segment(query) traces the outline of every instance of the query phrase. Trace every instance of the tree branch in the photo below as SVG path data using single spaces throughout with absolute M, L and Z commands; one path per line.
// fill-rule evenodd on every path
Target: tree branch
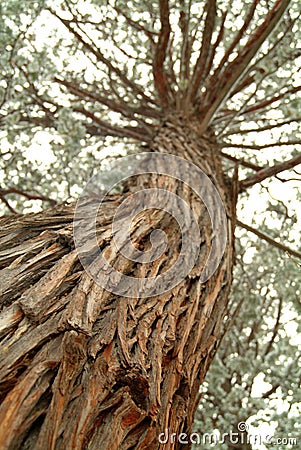
M 241 158 L 237 158 L 231 155 L 229 155 L 221 151 L 220 150 L 220 155 L 225 158 L 231 161 L 241 165 L 245 167 L 249 168 L 258 172 L 258 171 L 262 170 L 262 167 L 247 161 Z
M 270 98 L 262 102 L 253 104 L 253 105 L 243 110 L 229 110 L 223 111 L 223 115 L 216 118 L 215 122 L 219 122 L 224 121 L 227 116 L 232 116 L 231 121 L 236 115 L 243 116 L 258 111 L 265 108 L 282 99 L 289 95 L 295 94 L 301 90 L 301 86 L 297 86 L 290 89 L 288 89 L 280 94 L 277 93 Z M 278 88 L 279 91 L 279 85 Z M 253 98 L 253 93 L 252 96 Z
M 255 111 L 257 111 L 278 101 L 283 98 L 287 95 L 291 95 L 296 93 L 300 91 L 301 90 L 301 86 L 297 86 L 287 90 L 279 95 L 278 93 L 269 99 L 263 102 L 253 105 L 248 108 L 242 113 L 243 115 L 251 113 Z
M 93 113 L 83 107 L 81 108 L 72 108 L 72 110 L 78 113 L 82 114 L 90 119 L 98 125 L 98 129 L 103 132 L 99 134 L 103 136 L 111 136 L 126 137 L 136 139 L 143 142 L 148 142 L 152 139 L 150 135 L 145 129 L 141 129 L 137 127 L 124 127 L 112 124 L 100 119 Z
M 281 172 L 289 169 L 301 163 L 301 154 L 298 155 L 289 160 L 275 165 L 271 167 L 267 167 L 262 169 L 256 173 L 247 178 L 239 182 L 240 188 L 240 192 L 247 188 L 259 183 L 265 179 L 275 175 Z
M 238 220 L 236 220 L 236 224 L 259 237 L 259 238 L 264 240 L 273 246 L 291 255 L 301 259 L 301 252 L 299 252 L 288 247 L 283 244 L 279 243 L 269 236 Z
M 15 211 L 9 206 L 8 202 L 4 200 L 5 195 L 11 194 L 15 194 L 23 196 L 30 200 L 39 200 L 49 202 L 51 206 L 55 206 L 57 203 L 55 200 L 48 197 L 42 195 L 30 194 L 19 189 L 15 188 L 9 188 L 7 189 L 0 189 L 0 196 L 1 198 L 6 204 L 11 211 L 15 213 Z
M 168 105 L 168 86 L 166 73 L 164 67 L 164 62 L 166 57 L 168 44 L 170 35 L 171 29 L 169 18 L 169 0 L 159 0 L 159 4 L 161 27 L 159 36 L 155 52 L 153 64 L 153 68 L 154 84 L 157 91 L 160 99 L 163 105 Z
M 263 393 L 261 398 L 264 399 L 269 398 L 272 394 L 276 392 L 276 390 L 282 385 L 279 383 L 274 383 L 276 384 L 272 386 L 272 388 L 267 391 L 268 392 Z
M 212 35 L 215 27 L 216 11 L 216 0 L 207 0 L 205 7 L 207 11 L 204 28 L 201 47 L 199 55 L 195 65 L 191 85 L 191 87 L 188 91 L 188 96 L 191 100 L 194 99 L 198 90 L 203 77 L 210 52 Z
M 5 197 L 4 195 L 0 194 L 0 199 L 7 207 L 9 211 L 13 214 L 17 214 L 17 211 L 13 208 Z
M 121 15 L 125 18 L 129 25 L 138 31 L 142 31 L 147 37 L 150 41 L 153 47 L 154 46 L 155 46 L 154 36 L 158 34 L 157 33 L 148 29 L 144 26 L 142 26 L 140 22 L 135 21 L 128 16 L 124 11 L 124 8 L 119 8 L 118 6 L 114 5 L 113 7 L 117 13 Z
M 230 45 L 228 49 L 227 49 L 216 70 L 213 76 L 216 77 L 223 71 L 224 67 L 233 51 L 238 44 L 242 38 L 250 23 L 254 15 L 259 0 L 254 0 L 246 17 L 244 23 L 242 27 L 237 33 Z
M 208 76 L 212 67 L 217 48 L 222 40 L 224 35 L 225 25 L 226 18 L 228 13 L 228 9 L 222 13 L 222 16 L 221 23 L 217 37 L 215 41 L 211 46 L 210 50 L 210 54 L 204 73 L 204 79 Z
M 257 66 L 267 57 L 272 58 L 276 58 L 275 52 L 280 45 L 282 41 L 291 30 L 298 19 L 298 17 L 294 18 L 296 19 L 291 20 L 289 19 L 286 24 L 286 28 L 283 33 L 280 37 L 274 40 L 270 48 L 253 63 L 247 70 L 245 78 L 242 79 L 241 83 L 239 83 L 231 93 L 230 96 L 231 97 L 248 85 L 251 81 L 250 78 L 254 78 L 249 74 L 255 70 L 261 71 L 266 69 Z M 264 66 L 266 67 L 266 63 Z
M 246 144 L 248 145 L 242 144 L 238 144 L 227 142 L 223 142 L 222 146 L 225 148 L 232 148 L 247 149 L 260 150 L 273 147 L 278 147 L 293 145 L 301 145 L 301 140 L 291 140 L 293 141 L 281 142 L 274 142 L 262 145 L 254 144 Z
M 98 102 L 108 107 L 113 111 L 121 113 L 124 116 L 133 118 L 137 120 L 135 114 L 139 114 L 148 117 L 154 118 L 158 118 L 159 112 L 156 111 L 148 106 L 132 107 L 125 102 L 122 104 L 115 101 L 111 99 L 107 96 L 100 95 L 96 92 L 90 92 L 89 90 L 85 89 L 80 86 L 73 80 L 70 82 L 59 78 L 55 76 L 54 81 L 66 87 L 69 91 L 71 93 L 81 98 L 89 98 Z
M 238 54 L 234 60 L 230 62 L 223 72 L 212 76 L 208 84 L 211 88 L 206 91 L 204 101 L 201 102 L 200 112 L 202 116 L 201 123 L 202 129 L 206 129 L 209 125 L 214 115 L 233 89 L 235 85 L 241 78 L 253 57 L 254 57 L 261 46 L 276 26 L 284 13 L 291 0 L 278 0 L 272 9 L 267 15 L 263 23 L 255 30 L 242 50 Z
M 254 88 L 253 88 L 251 93 L 245 98 L 239 108 L 235 110 L 230 114 L 229 118 L 225 120 L 223 117 L 223 120 L 224 124 L 222 128 L 221 133 L 223 133 L 225 129 L 227 129 L 233 120 L 234 120 L 239 116 L 243 115 L 244 112 L 248 106 L 249 102 L 255 97 L 256 99 L 256 94 L 261 84 L 268 75 L 268 73 L 264 73 L 257 82 L 254 82 Z
M 191 46 L 190 37 L 190 28 L 191 12 L 192 0 L 189 0 L 188 5 L 188 12 L 186 13 L 184 8 L 185 4 L 183 0 L 180 2 L 181 8 L 179 19 L 179 26 L 181 30 L 182 36 L 181 50 L 180 65 L 180 78 L 182 82 L 189 79 L 190 69 Z
M 120 80 L 124 85 L 128 87 L 135 93 L 139 95 L 148 102 L 154 103 L 154 101 L 144 93 L 142 88 L 126 77 L 125 72 L 113 65 L 109 59 L 105 58 L 101 51 L 97 47 L 92 45 L 83 38 L 78 31 L 69 24 L 73 22 L 62 18 L 54 11 L 50 8 L 46 8 L 49 12 L 57 18 L 67 28 L 69 32 L 73 34 L 79 42 L 97 58 L 97 60 L 104 64 L 108 68 L 110 72 L 115 73 Z
M 77 107 L 72 109 L 76 112 L 84 115 L 84 116 L 89 118 L 98 125 L 99 130 L 101 135 L 106 136 L 126 137 L 136 139 L 143 142 L 147 142 L 151 141 L 151 135 L 149 130 L 143 129 L 136 127 L 124 126 L 124 127 L 112 124 L 104 121 L 99 118 L 93 113 L 89 111 L 83 107 Z
M 85 127 L 88 134 L 92 136 L 109 136 L 121 138 L 129 138 L 144 142 L 152 142 L 152 134 L 150 128 L 150 124 L 147 124 L 148 129 L 141 127 L 133 127 L 127 126 L 123 127 L 111 124 L 104 121 L 95 116 L 93 113 L 88 111 L 83 108 L 72 108 L 72 111 L 82 114 L 93 121 L 95 123 L 82 123 Z M 25 122 L 31 127 L 52 128 L 56 129 L 56 122 L 54 117 L 44 116 L 43 117 L 26 115 L 23 112 L 20 116 L 19 123 Z M 19 127 L 18 130 L 19 132 L 23 131 L 23 128 Z M 1 118 L 0 120 L 0 126 L 1 124 Z
M 275 324 L 273 329 L 273 333 L 271 338 L 266 347 L 263 357 L 267 356 L 270 352 L 272 348 L 274 342 L 277 336 L 280 325 L 281 314 L 282 312 L 283 300 L 281 296 L 279 299 L 277 316 Z
M 301 122 L 301 117 L 296 117 L 281 122 L 276 124 L 269 124 L 264 126 L 260 126 L 257 128 L 243 129 L 245 130 L 238 129 L 234 130 L 230 130 L 225 133 L 221 134 L 220 137 L 221 138 L 236 134 L 243 135 L 241 134 L 246 134 L 254 132 L 256 132 L 256 133 L 265 131 L 280 127 L 295 122 Z

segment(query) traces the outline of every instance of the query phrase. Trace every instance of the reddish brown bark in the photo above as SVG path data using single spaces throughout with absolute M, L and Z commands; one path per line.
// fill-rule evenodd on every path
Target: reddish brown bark
M 201 246 L 197 264 L 189 275 L 179 285 L 157 297 L 143 298 L 119 297 L 104 290 L 82 269 L 72 242 L 73 205 L 62 206 L 42 213 L 3 219 L 0 237 L 1 250 L 0 254 L 3 308 L 0 319 L 0 331 L 2 338 L 1 365 L 0 371 L 2 402 L 0 410 L 0 449 L 34 448 L 39 449 L 138 449 L 181 448 L 181 444 L 168 442 L 164 445 L 159 443 L 159 434 L 168 429 L 169 433 L 190 433 L 200 385 L 210 365 L 215 349 L 231 283 L 233 259 L 233 226 L 235 214 L 236 193 L 222 173 L 219 150 L 210 136 L 199 136 L 194 124 L 171 119 L 162 125 L 152 146 L 153 151 L 180 155 L 198 165 L 211 179 L 217 188 L 225 206 L 230 229 L 225 252 L 218 268 L 208 281 L 200 284 L 200 277 L 210 250 L 213 237 L 209 216 L 203 203 L 184 185 L 159 177 L 144 178 L 128 185 L 123 194 L 109 196 L 99 211 L 97 230 L 98 242 L 110 260 L 111 254 L 111 224 L 117 205 L 128 195 L 138 189 L 152 185 L 164 185 L 184 199 L 196 213 L 201 231 Z M 180 244 L 177 227 L 173 219 L 163 211 L 146 211 L 139 219 L 133 238 L 142 249 L 147 249 L 149 233 L 159 225 L 168 235 L 168 248 L 155 263 L 143 265 L 117 257 L 115 262 L 124 273 L 131 273 L 136 276 L 154 276 L 171 267 L 179 252 Z

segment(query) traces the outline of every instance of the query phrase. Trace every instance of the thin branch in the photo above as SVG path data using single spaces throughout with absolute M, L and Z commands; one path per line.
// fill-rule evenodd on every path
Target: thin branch
M 189 0 L 188 7 L 188 13 L 185 12 L 184 7 L 185 2 L 182 0 L 180 4 L 182 8 L 180 12 L 179 22 L 179 26 L 181 30 L 182 36 L 181 52 L 180 63 L 180 77 L 182 81 L 188 80 L 190 72 L 190 67 L 191 47 L 189 39 L 189 35 L 190 35 L 189 31 L 191 16 L 191 10 L 192 0 Z
M 38 89 L 35 85 L 30 78 L 30 76 L 26 70 L 22 67 L 21 66 L 17 66 L 20 71 L 24 76 L 29 86 L 26 91 L 29 93 L 30 98 L 32 98 L 34 106 L 35 105 L 39 105 L 47 117 L 51 118 L 54 114 L 55 112 L 45 106 L 45 103 L 48 103 L 56 107 L 56 111 L 58 111 L 59 107 L 60 106 L 51 99 L 45 99 L 39 94 L 39 90 Z
M 2 199 L 2 201 L 5 195 L 11 194 L 15 194 L 23 196 L 30 200 L 39 200 L 49 202 L 52 207 L 58 203 L 55 200 L 48 197 L 42 195 L 30 194 L 19 189 L 15 188 L 9 188 L 7 189 L 0 189 L 0 195 Z
M 299 266 L 297 267 L 301 267 L 301 263 L 300 263 L 294 258 L 290 255 L 288 253 L 288 257 L 297 265 Z M 300 304 L 301 306 L 301 300 L 298 300 Z
M 17 211 L 13 208 L 5 197 L 4 195 L 0 194 L 0 199 L 7 207 L 9 211 L 13 214 L 17 214 Z
M 70 82 L 59 78 L 55 76 L 54 81 L 64 86 L 73 94 L 81 98 L 89 98 L 102 104 L 106 106 L 112 110 L 121 114 L 126 117 L 130 117 L 137 120 L 136 114 L 140 114 L 144 116 L 154 118 L 158 118 L 159 113 L 153 109 L 148 106 L 132 107 L 125 102 L 121 103 L 117 103 L 116 101 L 111 99 L 107 96 L 100 95 L 96 92 L 92 92 L 88 90 L 83 88 L 77 84 L 75 80 L 70 81 Z
M 287 34 L 292 28 L 297 18 L 292 21 L 288 21 L 287 27 L 279 39 L 273 40 L 273 44 L 268 51 L 259 57 L 253 64 L 249 66 L 245 74 L 240 83 L 237 84 L 228 97 L 230 98 L 250 85 L 254 80 L 254 72 L 259 70 L 259 73 L 266 73 L 266 67 L 264 68 L 257 65 L 269 56 L 271 58 L 275 52 L 275 51 L 279 46 L 281 42 Z M 253 72 L 252 76 L 250 74 Z M 284 61 L 281 62 L 284 63 Z
M 256 173 L 245 179 L 240 182 L 240 192 L 247 188 L 248 188 L 266 179 L 279 173 L 292 168 L 301 163 L 301 154 L 298 155 L 289 160 L 275 165 L 271 167 L 267 167 L 262 169 Z
M 169 15 L 170 14 L 169 7 L 169 0 L 159 0 L 159 4 L 161 27 L 157 44 L 154 57 L 153 66 L 154 85 L 159 95 L 159 97 L 163 105 L 168 105 L 168 91 L 167 76 L 166 72 L 164 68 L 164 62 L 167 55 L 167 51 L 171 30 Z
M 231 92 L 230 97 L 231 97 L 245 87 L 245 83 L 247 82 L 247 78 L 250 78 L 250 73 L 255 70 L 260 70 L 258 71 L 266 70 L 261 67 L 258 67 L 258 64 L 263 62 L 262 61 L 266 58 L 268 57 L 272 58 L 275 52 L 281 43 L 281 42 L 290 31 L 292 29 L 298 18 L 297 16 L 294 20 L 288 20 L 286 25 L 287 25 L 282 35 L 278 38 L 274 40 L 271 46 L 266 53 L 262 54 L 253 64 L 249 66 L 247 73 L 246 71 L 246 76 L 243 80 L 242 78 L 241 84 L 235 87 L 235 89 Z M 275 59 L 275 54 L 274 57 Z
M 262 170 L 262 167 L 252 163 L 244 160 L 244 159 L 234 157 L 234 156 L 227 154 L 221 151 L 220 154 L 223 157 L 231 161 L 241 165 L 248 168 L 252 169 L 258 172 L 258 171 Z
M 129 25 L 133 28 L 140 32 L 141 31 L 146 35 L 153 47 L 154 46 L 155 46 L 154 36 L 159 34 L 155 32 L 148 29 L 144 26 L 142 26 L 140 22 L 135 21 L 128 16 L 124 11 L 124 8 L 119 8 L 118 6 L 114 5 L 113 7 L 118 14 L 123 16 L 126 20 Z
M 82 114 L 92 120 L 95 123 L 83 123 L 88 134 L 92 136 L 109 136 L 123 138 L 131 138 L 143 142 L 152 142 L 152 137 L 151 124 L 147 124 L 147 126 L 135 127 L 126 126 L 124 127 L 110 124 L 100 119 L 92 113 L 82 108 L 72 108 L 72 111 Z M 56 129 L 56 124 L 55 117 L 51 118 L 46 116 L 42 117 L 22 114 L 20 117 L 19 123 L 27 123 L 31 126 L 45 128 L 52 128 Z M 24 131 L 31 127 L 17 127 L 19 132 Z
M 77 107 L 72 110 L 81 114 L 90 119 L 97 124 L 101 135 L 106 136 L 126 137 L 133 138 L 140 141 L 145 142 L 150 142 L 152 139 L 149 129 L 148 132 L 145 128 L 141 129 L 137 127 L 133 127 L 127 126 L 124 127 L 108 123 L 100 119 L 93 113 L 84 108 Z
M 128 137 L 144 142 L 148 142 L 150 140 L 151 136 L 150 124 L 140 123 L 141 128 L 128 126 L 120 127 L 119 126 L 110 124 L 100 119 L 93 113 L 83 108 L 76 107 L 78 108 L 72 108 L 73 111 L 80 113 L 92 120 L 97 126 L 85 124 L 87 130 L 91 135 L 95 135 L 99 134 L 103 136 Z M 45 100 L 39 96 L 34 85 L 30 84 L 35 94 L 34 101 L 39 104 L 44 111 L 46 115 L 45 117 L 26 117 L 22 116 L 20 121 L 24 121 L 45 127 L 55 126 L 55 113 L 46 108 L 43 103 L 46 102 L 50 103 L 56 107 L 56 113 L 61 107 L 61 106 L 48 99 Z M 76 87 L 72 88 L 72 84 L 55 77 L 55 81 L 59 82 L 74 91 Z M 107 106 L 113 108 L 122 105 L 118 105 L 112 101 L 107 100 Z M 132 116 L 133 119 L 139 122 L 139 118 Z M 144 113 L 144 108 L 142 105 L 141 109 Z M 77 95 L 79 94 L 80 88 L 78 88 Z M 87 91 L 82 90 L 82 93 L 87 93 Z M 97 98 L 93 97 L 94 101 Z M 148 110 L 150 108 L 144 107 Z M 22 72 L 26 75 L 25 71 Z
M 229 318 L 224 326 L 224 328 L 215 348 L 215 353 L 217 353 L 217 351 L 220 347 L 224 338 L 227 334 L 228 330 L 231 329 L 233 324 L 236 320 L 243 304 L 246 300 L 248 296 L 243 296 L 236 306 L 231 316 L 230 310 L 231 311 L 230 307 L 227 312 L 229 316 Z
M 270 389 L 264 393 L 263 393 L 261 398 L 264 399 L 268 398 L 274 393 L 275 393 L 279 386 L 280 388 L 281 384 L 277 382 L 276 384 L 275 382 L 275 386 L 274 384 L 271 389 Z
M 188 96 L 190 99 L 194 99 L 201 83 L 208 59 L 210 52 L 212 35 L 215 27 L 216 13 L 216 0 L 207 0 L 205 7 L 206 12 L 207 11 L 204 28 L 201 47 L 199 55 L 195 65 L 191 85 L 191 87 L 188 91 Z
M 256 94 L 260 86 L 263 82 L 266 77 L 268 77 L 268 73 L 264 73 L 259 80 L 255 83 L 255 86 L 252 93 L 245 98 L 242 105 L 230 115 L 229 119 L 224 120 L 224 125 L 222 128 L 221 132 L 223 133 L 236 118 L 237 117 L 243 115 L 244 112 L 248 107 L 249 102 L 251 101 L 253 97 L 256 97 Z
M 260 150 L 273 147 L 294 145 L 301 145 L 301 140 L 292 140 L 294 141 L 280 142 L 275 142 L 267 144 L 262 145 L 252 144 L 237 144 L 226 142 L 222 144 L 224 148 L 232 148 L 247 149 Z
M 125 72 L 113 65 L 109 59 L 105 58 L 101 51 L 95 46 L 86 41 L 71 25 L 72 21 L 67 20 L 62 18 L 54 11 L 50 8 L 45 8 L 61 22 L 67 28 L 69 32 L 73 34 L 79 42 L 97 58 L 97 60 L 104 64 L 112 73 L 115 73 L 120 80 L 124 85 L 128 87 L 134 92 L 139 95 L 143 98 L 148 102 L 155 103 L 152 99 L 145 94 L 142 88 L 126 77 Z
M 280 127 L 295 122 L 301 122 L 301 117 L 297 117 L 295 118 L 289 119 L 277 124 L 269 124 L 265 126 L 260 126 L 257 128 L 253 128 L 241 130 L 241 129 L 234 130 L 230 130 L 225 133 L 220 135 L 220 138 L 225 137 L 232 135 L 239 134 L 239 135 L 244 134 L 253 133 L 251 132 L 256 132 L 256 133 L 265 131 Z
M 247 68 L 250 62 L 257 52 L 263 43 L 274 29 L 284 13 L 289 4 L 290 0 L 278 0 L 272 9 L 267 15 L 264 21 L 253 33 L 244 47 L 238 54 L 234 60 L 230 62 L 223 72 L 211 77 L 208 84 L 212 88 L 207 90 L 204 101 L 200 109 L 202 116 L 202 120 L 201 125 L 202 129 L 206 129 L 211 122 L 214 115 L 228 96 Z
M 244 111 L 243 110 L 242 115 L 248 114 L 259 110 L 276 102 L 280 100 L 289 94 L 290 95 L 294 94 L 300 91 L 301 91 L 301 86 L 297 86 L 290 89 L 288 89 L 284 92 L 280 94 L 278 94 L 278 93 L 269 99 L 265 101 L 251 106 Z
M 11 67 L 14 72 L 14 62 L 15 56 L 17 52 L 17 45 L 20 40 L 24 41 L 26 34 L 40 14 L 41 12 L 41 7 L 37 8 L 36 12 L 33 14 L 32 19 L 26 26 L 25 24 L 25 30 L 19 32 L 12 43 L 11 41 L 10 44 L 11 49 L 9 52 L 9 58 L 8 60 Z M 13 75 L 12 75 L 6 80 L 7 84 L 0 106 L 0 110 L 3 107 L 7 99 L 9 91 L 11 88 L 13 80 Z
M 167 52 L 168 59 L 167 62 L 166 67 L 167 65 L 166 74 L 167 78 L 169 82 L 168 87 L 169 90 L 172 95 L 173 98 L 177 98 L 175 94 L 177 89 L 174 88 L 179 88 L 179 86 L 176 74 L 174 68 L 176 60 L 176 55 L 174 60 L 172 49 L 173 47 L 174 37 L 174 33 L 172 33 L 170 38 L 168 47 Z
M 224 67 L 233 51 L 239 43 L 248 27 L 250 23 L 254 16 L 256 8 L 259 2 L 259 0 L 254 0 L 246 17 L 244 23 L 242 27 L 237 33 L 230 45 L 228 49 L 227 49 L 216 70 L 213 76 L 216 77 L 223 71 Z
M 196 19 L 196 23 L 192 26 L 190 34 L 189 47 L 189 57 L 191 61 L 191 56 L 193 49 L 194 46 L 198 39 L 197 37 L 198 33 L 203 27 L 201 26 L 202 24 L 205 13 L 205 6 L 203 6 L 203 7 L 199 17 Z
M 262 102 L 253 104 L 253 105 L 243 110 L 231 110 L 229 109 L 223 112 L 223 114 L 215 119 L 215 123 L 220 122 L 224 122 L 227 116 L 231 116 L 230 121 L 239 113 L 239 116 L 242 116 L 259 111 L 266 108 L 276 102 L 284 98 L 288 95 L 291 95 L 301 91 L 301 86 L 294 87 L 285 91 L 280 94 L 278 92 L 280 88 L 278 85 L 277 93 L 268 99 Z M 266 76 L 270 75 L 267 72 Z M 252 98 L 253 96 L 255 94 L 252 94 Z
M 210 56 L 204 72 L 204 79 L 208 76 L 213 65 L 214 58 L 216 54 L 217 47 L 218 47 L 223 38 L 225 27 L 224 25 L 225 23 L 228 12 L 228 9 L 222 13 L 222 17 L 221 24 L 220 26 L 218 35 L 215 42 L 210 46 Z
M 238 220 L 236 220 L 236 224 L 259 237 L 259 238 L 264 240 L 273 246 L 291 255 L 301 259 L 301 252 L 299 252 L 288 247 L 283 244 L 279 243 L 269 236 L 250 226 Z
M 293 177 L 286 179 L 284 179 L 280 177 L 277 175 L 275 175 L 275 178 L 283 183 L 294 181 L 296 181 L 300 182 L 301 180 L 301 178 L 297 178 Z
M 278 333 L 278 332 L 280 325 L 281 314 L 282 312 L 283 300 L 281 296 L 279 299 L 277 316 L 275 324 L 273 329 L 273 333 L 271 338 L 266 347 L 266 349 L 263 356 L 267 356 L 270 352 L 272 348 L 274 342 Z

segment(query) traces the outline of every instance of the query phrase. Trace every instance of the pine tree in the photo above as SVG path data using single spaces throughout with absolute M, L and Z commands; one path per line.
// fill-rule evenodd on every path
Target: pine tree
M 273 2 L 181 1 L 135 2 L 64 1 L 50 2 L 4 2 L 1 8 L 6 30 L 2 40 L 7 52 L 2 56 L 4 79 L 2 84 L 1 123 L 6 148 L 3 152 L 4 185 L 0 194 L 11 215 L 2 219 L 0 264 L 2 269 L 1 358 L 1 448 L 97 449 L 162 448 L 158 437 L 163 433 L 175 433 L 175 444 L 169 439 L 164 448 L 182 448 L 181 433 L 191 433 L 200 388 L 219 344 L 221 327 L 228 309 L 234 259 L 234 232 L 237 221 L 236 212 L 237 198 L 253 186 L 301 163 L 298 137 L 292 139 L 286 125 L 298 126 L 298 50 L 294 35 L 298 29 L 298 3 L 282 0 Z M 133 157 L 144 175 L 127 179 L 118 190 L 103 195 L 102 191 L 86 190 L 79 205 L 64 203 L 36 214 L 15 215 L 19 196 L 52 204 L 65 179 L 67 196 L 96 168 L 98 150 L 105 144 L 112 145 L 121 139 L 128 149 L 139 155 Z M 29 163 L 24 154 L 24 146 L 42 130 L 52 133 L 51 150 L 65 171 L 59 175 L 58 167 L 50 168 L 48 182 L 34 166 L 27 177 Z M 90 245 L 94 231 L 86 227 L 92 212 L 97 217 L 95 235 L 103 256 L 122 278 L 106 278 L 108 286 L 98 282 L 104 270 Z M 286 149 L 278 160 L 265 165 L 253 155 L 273 146 Z M 131 232 L 132 248 L 124 231 L 125 218 L 135 212 L 135 201 L 142 191 L 145 208 L 133 217 Z M 171 200 L 175 194 L 193 214 L 180 213 L 180 226 L 170 212 L 178 207 Z M 164 232 L 169 246 L 154 260 L 162 241 L 157 237 L 153 246 L 152 234 L 158 227 Z M 57 28 L 43 44 L 38 35 L 51 17 Z M 300 253 L 260 233 L 262 237 L 297 258 Z M 198 254 L 180 252 L 189 239 L 197 242 Z M 119 238 L 119 249 L 130 248 L 130 259 L 116 252 L 114 236 Z M 192 260 L 193 267 L 187 276 L 174 268 L 177 259 L 183 264 L 183 273 Z M 269 131 L 269 142 L 252 141 L 252 134 L 265 137 Z M 74 244 L 73 225 L 85 239 Z M 149 253 L 151 257 L 144 265 L 135 254 Z M 164 280 L 165 273 L 172 274 L 163 287 L 151 279 Z M 150 282 L 136 288 L 133 279 L 146 279 Z M 284 130 L 280 142 L 276 130 Z M 140 151 L 148 154 L 140 160 Z M 155 194 L 149 201 L 150 188 Z

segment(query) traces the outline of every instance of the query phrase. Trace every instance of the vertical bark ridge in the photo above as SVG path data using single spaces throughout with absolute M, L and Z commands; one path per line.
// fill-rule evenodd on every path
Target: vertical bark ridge
M 141 264 L 127 260 L 116 253 L 111 243 L 112 234 L 111 225 L 116 207 L 128 196 L 145 187 L 158 186 L 168 189 L 184 199 L 197 216 L 201 232 L 200 252 L 196 266 L 184 280 L 168 292 L 148 298 L 128 298 L 111 294 L 98 285 L 83 269 L 73 248 L 71 222 L 74 205 L 68 205 L 34 215 L 20 217 L 16 223 L 4 219 L 0 240 L 4 249 L 0 254 L 0 265 L 8 278 L 0 328 L 3 337 L 0 361 L 0 376 L 3 401 L 0 410 L 2 416 L 1 449 L 31 448 L 41 449 L 162 449 L 157 437 L 167 429 L 172 433 L 191 432 L 198 390 L 211 362 L 226 306 L 231 283 L 233 259 L 233 237 L 231 225 L 236 200 L 222 172 L 221 164 L 213 137 L 198 134 L 197 122 L 170 117 L 161 125 L 150 151 L 178 155 L 198 165 L 216 186 L 225 206 L 230 231 L 225 252 L 218 268 L 208 281 L 200 284 L 200 277 L 214 239 L 209 215 L 205 206 L 186 185 L 160 175 L 145 175 L 127 184 L 123 194 L 108 197 L 100 208 L 97 225 L 98 242 L 108 260 L 121 271 L 137 277 L 149 277 L 162 273 L 172 267 L 179 253 L 181 244 L 177 224 L 170 215 L 159 209 L 146 210 L 133 220 L 133 240 L 143 251 L 148 250 L 150 233 L 157 228 L 164 229 L 168 238 L 168 249 L 153 263 Z M 15 270 L 23 282 L 14 288 Z M 169 441 L 164 448 L 180 448 L 180 444 L 172 445 Z M 10 234 L 13 244 L 9 247 L 7 238 Z M 164 204 L 164 196 L 159 200 Z

